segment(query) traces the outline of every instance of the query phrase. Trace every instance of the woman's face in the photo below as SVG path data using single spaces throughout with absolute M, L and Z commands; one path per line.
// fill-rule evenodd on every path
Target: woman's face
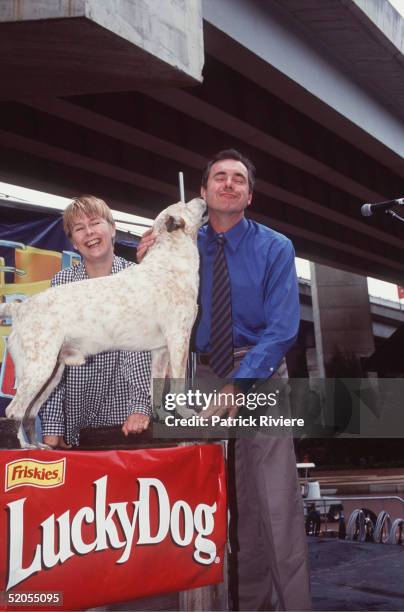
M 74 217 L 71 232 L 71 239 L 74 246 L 86 261 L 97 261 L 113 254 L 113 240 L 116 232 L 115 227 L 103 218 L 98 216 L 88 216 L 83 214 Z

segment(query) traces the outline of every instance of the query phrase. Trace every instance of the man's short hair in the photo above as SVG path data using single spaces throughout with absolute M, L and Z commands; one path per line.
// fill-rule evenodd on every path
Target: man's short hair
M 254 189 L 256 170 L 254 164 L 248 158 L 243 155 L 238 151 L 234 149 L 227 149 L 219 152 L 210 160 L 208 162 L 204 170 L 201 183 L 202 187 L 206 189 L 211 168 L 216 162 L 228 159 L 239 161 L 244 164 L 247 169 L 248 175 L 249 192 L 252 193 Z
M 115 225 L 110 208 L 108 206 L 103 200 L 92 195 L 82 195 L 75 198 L 67 207 L 63 213 L 63 225 L 66 235 L 71 238 L 74 219 L 79 215 L 85 215 L 89 217 L 94 216 L 100 217 L 106 220 L 109 224 L 113 226 Z

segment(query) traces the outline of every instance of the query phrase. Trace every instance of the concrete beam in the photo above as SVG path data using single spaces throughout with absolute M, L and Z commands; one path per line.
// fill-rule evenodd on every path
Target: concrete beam
M 7 121 L 0 120 L 0 143 L 23 151 L 25 146 L 30 152 L 48 159 L 54 154 L 57 160 L 68 165 L 83 168 L 133 184 L 137 181 L 142 188 L 156 184 L 151 178 L 158 166 L 158 184 L 172 182 L 175 199 L 177 174 L 179 169 L 186 171 L 187 195 L 198 190 L 201 170 L 207 159 L 186 149 L 186 143 L 178 139 L 176 146 L 170 145 L 170 134 L 154 117 L 166 115 L 166 124 L 174 124 L 197 144 L 200 151 L 204 150 L 204 138 L 208 132 L 206 128 L 198 129 L 175 114 L 167 122 L 167 111 L 138 95 L 131 95 L 129 108 L 137 107 L 142 118 L 141 124 L 126 115 L 127 106 L 123 101 L 117 111 L 121 120 L 131 121 L 131 126 L 112 119 L 108 116 L 115 109 L 105 105 L 101 108 L 103 115 L 73 103 L 61 100 L 30 101 L 31 109 L 21 105 L 13 105 L 13 113 L 8 113 Z M 302 235 L 309 224 L 312 239 L 317 243 L 320 239 L 327 245 L 336 244 L 341 251 L 361 257 L 367 257 L 377 264 L 395 266 L 399 272 L 402 268 L 398 261 L 402 258 L 403 241 L 389 236 L 389 248 L 377 242 L 385 239 L 385 234 L 354 219 L 349 219 L 349 228 L 343 228 L 347 221 L 347 217 L 329 206 L 335 202 L 335 207 L 343 211 L 342 202 L 349 197 L 338 191 L 334 197 L 333 190 L 314 177 L 299 175 L 297 170 L 282 164 L 268 156 L 257 155 L 255 151 L 253 156 L 262 178 L 257 184 L 253 213 L 266 213 L 270 201 L 271 224 L 276 223 L 277 219 L 288 222 L 293 234 Z M 151 111 L 150 119 L 158 131 L 153 135 L 148 133 L 149 119 L 141 111 L 143 102 Z M 78 147 L 80 142 L 86 142 L 86 152 L 84 156 Z M 372 252 L 368 248 L 368 235 L 374 238 Z M 56 116 L 61 120 L 49 122 L 49 114 Z M 94 161 L 92 151 L 98 151 L 98 164 Z M 6 116 L 9 104 L 4 103 L 1 107 Z M 109 136 L 101 140 L 94 132 Z M 143 155 L 144 148 L 155 156 Z M 48 128 L 42 121 L 45 116 L 49 124 Z M 147 184 L 142 177 L 151 177 Z M 36 126 L 42 125 L 40 134 Z M 335 223 L 341 226 L 336 232 Z M 316 230 L 320 236 L 315 240 Z
M 201 171 L 214 143 L 223 144 L 223 135 L 209 127 L 192 123 L 191 119 L 138 93 L 128 93 L 119 97 L 119 105 L 112 95 L 84 97 L 70 101 L 57 99 L 29 100 L 29 105 L 3 102 L 0 106 L 0 142 L 5 147 L 1 175 L 6 180 L 5 168 L 13 157 L 5 151 L 14 149 L 64 166 L 66 170 L 60 174 L 73 191 L 69 194 L 78 192 L 77 180 L 67 177 L 68 169 L 91 174 L 88 185 L 96 185 L 92 190 L 101 193 L 100 179 L 111 179 L 115 193 L 117 182 L 146 191 L 164 194 L 150 206 L 155 210 L 178 198 L 177 175 L 179 169 L 185 170 L 187 197 L 198 191 Z M 383 268 L 402 276 L 403 241 L 393 235 L 388 237 L 388 245 L 384 244 L 387 237 L 377 229 L 348 216 L 347 194 L 335 190 L 314 176 L 306 176 L 293 167 L 254 150 L 245 152 L 255 160 L 261 179 L 257 184 L 252 214 L 295 239 L 300 252 L 302 240 L 317 248 L 322 257 L 315 256 L 314 260 L 330 263 L 323 258 L 332 252 L 341 266 L 358 272 L 367 260 L 366 272 L 374 276 Z M 32 163 L 24 166 L 21 155 L 15 163 L 21 173 L 24 167 L 29 175 Z M 230 142 L 235 147 L 246 149 L 232 137 Z M 42 176 L 55 177 L 55 172 L 44 171 Z M 198 142 L 198 153 L 188 148 Z M 191 106 L 196 114 L 198 100 L 193 97 L 196 103 Z M 369 237 L 373 239 L 369 250 Z
M 398 62 L 404 67 L 404 19 L 392 5 L 388 2 L 380 2 L 380 0 L 349 0 L 352 9 L 355 5 L 357 8 L 356 14 L 362 19 L 365 17 L 373 23 L 379 32 L 379 40 L 386 46 L 391 46 L 394 54 Z
M 397 172 L 401 173 L 404 154 L 404 127 L 402 121 L 392 113 L 377 99 L 343 69 L 323 44 L 319 45 L 315 36 L 311 36 L 283 8 L 283 2 L 263 2 L 256 0 L 203 0 L 203 15 L 205 20 L 227 37 L 228 43 L 220 49 L 216 46 L 215 53 L 222 61 L 231 66 L 237 66 L 237 70 L 267 89 L 275 92 L 278 96 L 372 155 Z M 316 1 L 313 6 L 321 6 L 322 2 Z M 297 0 L 300 7 L 307 4 Z
M 374 224 L 364 223 L 359 214 L 360 204 L 351 193 L 365 201 L 383 200 L 382 193 L 401 189 L 400 180 L 388 171 L 344 142 L 298 114 L 292 108 L 277 104 L 273 97 L 250 83 L 238 82 L 239 92 L 230 71 L 224 67 L 220 72 L 222 79 L 210 74 L 209 80 L 202 87 L 187 91 L 168 88 L 164 91 L 147 91 L 148 95 L 166 106 L 200 121 L 204 126 L 205 138 L 202 132 L 194 137 L 200 151 L 207 137 L 212 144 L 218 131 L 225 135 L 225 142 L 240 148 L 255 161 L 259 177 L 266 179 L 257 181 L 256 190 L 271 198 L 344 226 L 349 216 L 348 227 L 403 248 L 403 241 L 399 233 L 393 236 L 390 227 L 385 224 L 385 232 L 380 231 Z M 184 121 L 184 117 L 178 116 L 179 123 Z M 223 135 L 218 142 L 224 143 Z M 307 217 L 302 223 L 308 224 Z M 386 220 L 378 218 L 379 223 Z
M 130 90 L 142 85 L 190 85 L 201 82 L 204 59 L 201 0 L 111 0 L 107 2 L 96 0 L 7 0 L 0 4 L 0 79 L 8 86 L 2 88 L 0 96 L 4 99 L 38 95 L 68 95 L 93 92 Z

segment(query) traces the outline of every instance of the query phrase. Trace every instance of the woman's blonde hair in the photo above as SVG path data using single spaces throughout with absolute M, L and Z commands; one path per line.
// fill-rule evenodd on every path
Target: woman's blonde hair
M 73 200 L 64 211 L 63 216 L 63 225 L 66 235 L 71 238 L 74 219 L 79 215 L 94 216 L 98 216 L 106 220 L 111 226 L 115 225 L 110 208 L 108 206 L 103 200 L 92 195 L 81 195 Z

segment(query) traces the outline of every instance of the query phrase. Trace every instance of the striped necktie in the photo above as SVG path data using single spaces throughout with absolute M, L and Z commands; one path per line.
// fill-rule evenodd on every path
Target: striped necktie
M 231 303 L 231 290 L 230 281 L 224 249 L 226 239 L 223 234 L 218 234 L 216 238 L 217 242 L 217 249 L 213 266 L 212 304 L 211 313 L 211 329 L 210 342 L 211 346 L 210 359 L 210 365 L 215 374 L 220 377 L 225 377 L 231 370 L 234 366 L 233 345 L 233 337 Z

